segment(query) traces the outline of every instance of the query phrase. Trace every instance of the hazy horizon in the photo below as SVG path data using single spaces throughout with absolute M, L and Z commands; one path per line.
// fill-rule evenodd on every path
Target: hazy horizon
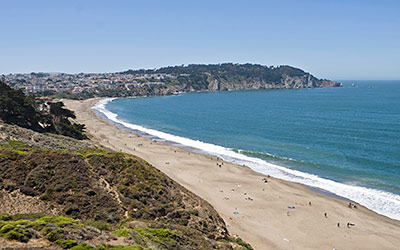
M 364 1 L 356 0 L 328 2 L 315 0 L 299 1 L 290 0 L 281 2 L 271 1 L 222 1 L 214 2 L 210 0 L 199 2 L 177 1 L 109 1 L 16 1 L 4 0 L 0 12 L 0 25 L 3 35 L 0 41 L 0 74 L 37 72 L 88 73 L 121 72 L 130 69 L 149 69 L 186 64 L 213 64 L 229 62 L 238 63 L 252 63 L 270 66 L 289 65 L 310 73 L 319 78 L 333 79 L 386 80 L 400 80 L 400 27 L 399 2 L 390 0 L 376 1 Z

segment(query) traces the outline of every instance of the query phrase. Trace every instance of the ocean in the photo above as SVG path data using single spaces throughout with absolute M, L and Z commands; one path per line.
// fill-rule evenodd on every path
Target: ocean
M 191 150 L 217 156 L 227 161 L 247 166 L 258 172 L 285 180 L 304 184 L 354 201 L 376 212 L 400 221 L 400 81 L 343 81 L 343 88 L 325 88 L 286 90 L 266 90 L 192 93 L 173 96 L 138 98 L 106 99 L 97 103 L 94 108 L 103 116 L 115 123 L 151 138 L 187 148 Z

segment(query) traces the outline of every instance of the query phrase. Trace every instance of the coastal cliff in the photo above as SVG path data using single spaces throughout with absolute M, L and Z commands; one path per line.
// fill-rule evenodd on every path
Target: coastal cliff
M 130 70 L 120 73 L 124 74 L 155 75 L 159 74 L 169 76 L 162 79 L 162 84 L 156 84 L 161 82 L 155 79 L 151 87 L 134 89 L 129 95 L 167 95 L 184 92 L 209 91 L 257 90 L 258 89 L 289 89 L 310 88 L 333 87 L 341 87 L 341 83 L 329 80 L 316 78 L 315 76 L 300 69 L 289 66 L 270 67 L 256 64 L 238 64 L 227 63 L 223 64 L 206 65 L 196 64 L 184 66 L 167 67 L 154 70 Z
M 322 80 L 318 79 L 310 74 L 307 73 L 302 76 L 295 76 L 283 75 L 281 80 L 278 82 L 271 82 L 251 80 L 233 81 L 231 82 L 223 81 L 210 77 L 208 86 L 206 90 L 213 91 L 227 91 L 238 90 L 277 89 L 290 89 L 309 88 L 332 87 L 338 87 L 341 85 L 335 82 L 328 80 Z

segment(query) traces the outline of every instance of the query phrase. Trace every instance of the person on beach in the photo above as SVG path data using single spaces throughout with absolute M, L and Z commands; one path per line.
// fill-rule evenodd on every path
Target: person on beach
M 324 213 L 325 218 L 328 218 L 327 213 Z
M 337 226 L 339 229 L 340 227 L 340 223 L 338 221 Z
M 309 206 L 312 206 L 312 204 L 310 200 L 309 202 Z

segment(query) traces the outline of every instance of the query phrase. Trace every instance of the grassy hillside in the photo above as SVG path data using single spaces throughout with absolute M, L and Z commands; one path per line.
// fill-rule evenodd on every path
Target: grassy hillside
M 111 152 L 103 149 L 91 148 L 72 139 L 67 139 L 68 143 L 64 143 L 65 137 L 41 135 L 31 131 L 13 126 L 0 124 L 0 225 L 0 245 L 17 249 L 49 249 L 218 249 L 252 249 L 249 245 L 230 236 L 223 221 L 211 205 L 175 182 L 140 158 L 127 154 Z M 53 148 L 48 147 L 50 140 Z

